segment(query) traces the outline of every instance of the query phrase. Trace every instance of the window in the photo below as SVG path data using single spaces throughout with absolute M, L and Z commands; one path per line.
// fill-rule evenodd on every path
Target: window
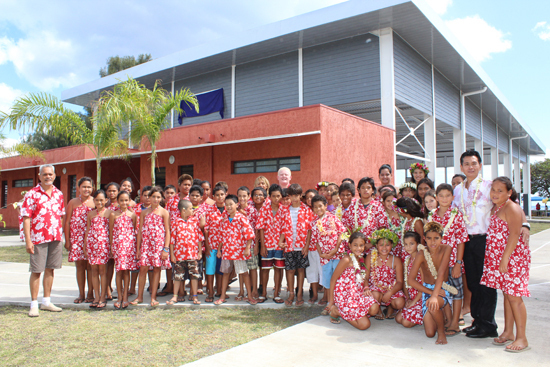
M 185 174 L 189 174 L 192 177 L 194 177 L 194 166 L 192 165 L 182 165 L 184 166 L 179 166 L 179 174 L 178 179 L 181 175 Z
M 166 185 L 166 168 L 164 167 L 159 167 L 155 169 L 155 185 L 163 188 L 163 190 Z
M 272 172 L 277 172 L 280 168 L 285 167 L 289 168 L 292 171 L 300 171 L 300 157 L 288 157 L 284 158 L 276 158 L 270 159 L 256 160 L 233 162 L 233 174 L 259 173 Z
M 8 182 L 6 181 L 2 181 L 2 191 L 1 206 L 2 208 L 6 208 L 7 206 L 8 186 Z
M 69 187 L 70 197 L 71 199 L 76 198 L 77 190 L 77 184 L 76 175 L 69 175 L 68 179 L 69 183 Z
M 30 179 L 14 180 L 13 183 L 13 187 L 32 187 L 33 185 L 33 180 L 32 178 Z

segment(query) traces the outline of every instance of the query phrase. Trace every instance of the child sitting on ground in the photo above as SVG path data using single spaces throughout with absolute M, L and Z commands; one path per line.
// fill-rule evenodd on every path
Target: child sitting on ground
M 237 211 L 238 203 L 238 198 L 234 195 L 227 195 L 225 202 L 225 206 L 227 214 L 222 221 L 222 233 L 224 234 L 222 242 L 218 248 L 217 256 L 223 260 L 220 269 L 223 274 L 221 297 L 215 301 L 215 305 L 220 305 L 226 302 L 226 291 L 229 281 L 229 276 L 234 268 L 239 277 L 243 279 L 248 295 L 248 303 L 254 305 L 258 302 L 253 298 L 246 260 L 251 259 L 251 246 L 254 239 L 254 232 L 246 216 Z
M 179 216 L 173 218 L 171 226 L 170 249 L 171 260 L 173 264 L 174 284 L 173 298 L 165 303 L 169 305 L 178 303 L 178 292 L 181 282 L 188 278 L 190 279 L 193 304 L 200 304 L 197 297 L 198 293 L 198 280 L 201 274 L 198 262 L 202 261 L 202 247 L 201 242 L 205 240 L 199 225 L 199 220 L 193 214 L 193 207 L 190 201 L 183 199 L 178 202 Z
M 403 268 L 400 258 L 391 254 L 392 248 L 395 247 L 398 241 L 398 235 L 387 229 L 379 229 L 374 232 L 371 237 L 371 243 L 375 247 L 367 257 L 366 262 L 367 274 L 369 281 L 369 287 L 374 299 L 380 304 L 384 306 L 392 306 L 386 311 L 397 310 L 390 314 L 384 315 L 380 309 L 378 313 L 375 317 L 378 321 L 386 318 L 393 319 L 398 310 L 402 309 L 405 304 L 405 296 L 402 290 L 403 286 Z
M 405 258 L 404 269 L 404 287 L 403 289 L 407 300 L 404 307 L 396 316 L 396 322 L 407 328 L 410 328 L 417 325 L 422 325 L 422 321 L 423 317 L 422 312 L 422 294 L 408 284 L 407 279 L 413 264 L 415 258 L 417 254 L 417 247 L 421 240 L 420 236 L 415 232 L 409 231 L 404 234 L 404 250 L 410 255 Z M 421 270 L 417 274 L 416 280 L 420 283 L 422 281 Z
M 363 254 L 365 250 L 366 238 L 362 232 L 355 232 L 350 237 L 350 253 L 344 255 L 332 275 L 330 291 L 331 303 L 334 303 L 330 311 L 331 322 L 338 324 L 340 316 L 353 326 L 360 330 L 367 330 L 370 326 L 369 315 L 376 315 L 379 310 L 379 305 L 374 299 L 368 286 L 368 281 Z
M 418 250 L 420 250 L 416 256 L 407 279 L 410 286 L 423 293 L 422 298 L 422 306 L 423 320 L 426 336 L 433 338 L 437 332 L 438 337 L 435 344 L 448 344 L 445 333 L 444 316 L 442 310 L 450 301 L 450 293 L 456 294 L 457 290 L 446 282 L 448 275 L 448 266 L 452 250 L 450 246 L 442 245 L 443 232 L 443 228 L 440 223 L 430 222 L 424 226 L 424 239 L 427 246 L 418 245 Z M 418 270 L 422 270 L 423 283 L 418 282 L 416 277 Z

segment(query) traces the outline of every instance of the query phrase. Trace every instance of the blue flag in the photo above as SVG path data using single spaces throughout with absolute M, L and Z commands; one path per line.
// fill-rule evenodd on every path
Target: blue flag
M 199 108 L 199 112 L 197 112 L 192 104 L 189 105 L 184 101 L 181 102 L 180 107 L 183 111 L 178 117 L 178 121 L 181 126 L 184 118 L 189 117 L 202 116 L 210 114 L 218 111 L 222 119 L 224 118 L 224 105 L 223 88 L 219 89 L 195 95 L 198 101 Z

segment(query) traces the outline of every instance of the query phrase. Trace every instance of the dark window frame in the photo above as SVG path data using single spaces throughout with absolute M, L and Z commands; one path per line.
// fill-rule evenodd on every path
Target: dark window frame
M 28 178 L 30 179 L 25 179 L 13 180 L 12 183 L 12 187 L 16 188 L 33 187 L 34 185 L 34 179 L 32 178 Z
M 178 166 L 178 180 L 180 176 L 184 174 L 189 174 L 191 177 L 195 178 L 194 173 L 194 165 L 192 164 L 190 165 L 182 165 Z
M 265 173 L 278 172 L 279 169 L 283 167 L 289 167 L 293 172 L 301 170 L 301 156 L 293 156 L 291 157 L 282 157 L 261 159 L 240 161 L 236 161 L 232 162 L 232 174 L 244 174 Z M 243 172 L 239 172 L 239 169 L 244 169 L 247 168 L 252 168 L 252 171 Z M 293 163 L 283 162 L 281 161 L 292 160 L 290 159 L 298 160 L 298 163 Z M 275 167 L 275 168 L 267 170 L 261 168 L 264 167 Z M 243 165 L 239 168 L 238 165 Z M 274 163 L 270 162 L 274 161 Z

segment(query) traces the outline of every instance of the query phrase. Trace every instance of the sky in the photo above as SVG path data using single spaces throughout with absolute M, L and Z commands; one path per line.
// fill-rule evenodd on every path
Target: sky
M 68 0 L 35 1 L 23 0 L 0 0 L 0 111 L 7 112 L 15 99 L 29 92 L 48 92 L 60 98 L 61 91 L 99 78 L 99 69 L 105 65 L 108 57 L 148 53 L 157 58 L 232 34 L 343 2 L 342 0 L 281 0 L 277 1 L 245 0 L 234 1 L 220 0 L 160 0 L 153 3 L 147 0 L 108 1 L 104 0 L 80 0 L 76 3 Z M 550 149 L 549 117 L 544 107 L 548 104 L 550 78 L 549 64 L 550 56 L 550 0 L 532 0 L 521 4 L 513 0 L 425 0 L 444 21 L 470 54 L 475 58 L 518 113 L 518 117 L 527 124 L 545 145 Z M 21 138 L 21 133 L 14 131 L 4 131 L 12 142 Z

